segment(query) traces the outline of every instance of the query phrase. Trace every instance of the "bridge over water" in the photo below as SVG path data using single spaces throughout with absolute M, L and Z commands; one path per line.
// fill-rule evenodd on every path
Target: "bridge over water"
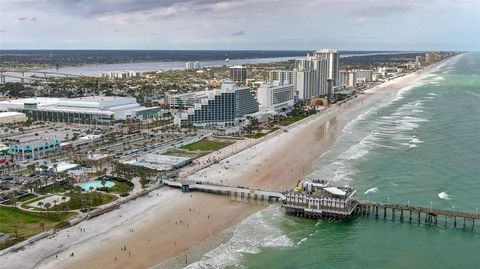
M 26 69 L 0 69 L 0 83 L 3 84 L 5 83 L 5 78 L 12 78 L 19 79 L 24 84 L 25 80 L 32 81 L 46 81 L 49 77 L 46 75 L 51 75 L 69 77 L 78 77 L 79 75 L 63 73 L 59 72 L 46 71 Z M 43 77 L 31 76 L 26 75 L 28 74 L 39 74 L 43 75 Z

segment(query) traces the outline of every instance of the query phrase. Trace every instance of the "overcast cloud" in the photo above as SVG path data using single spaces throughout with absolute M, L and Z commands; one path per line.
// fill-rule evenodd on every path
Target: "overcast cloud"
M 2 49 L 225 49 L 312 49 L 326 47 L 342 49 L 384 50 L 480 50 L 480 1 L 475 0 L 277 0 L 50 0 L 0 0 L 0 44 Z

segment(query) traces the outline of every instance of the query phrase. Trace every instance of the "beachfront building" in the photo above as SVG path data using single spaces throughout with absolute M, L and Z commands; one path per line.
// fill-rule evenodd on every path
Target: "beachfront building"
M 317 97 L 333 97 L 333 87 L 338 84 L 338 79 L 339 57 L 336 50 L 326 49 L 321 49 L 316 51 L 313 55 L 307 55 L 307 59 L 296 60 L 295 64 L 297 71 L 296 89 L 299 94 L 299 98 L 306 100 Z M 306 83 L 306 79 L 312 80 Z M 301 71 L 301 75 L 297 73 Z
M 371 70 L 340 70 L 339 73 L 339 78 L 338 85 L 343 85 L 348 87 L 352 87 L 359 83 L 363 83 L 370 82 L 373 80 L 373 71 Z
M 37 98 L 14 99 L 0 102 L 0 111 L 16 111 L 25 113 L 30 118 L 35 121 L 60 122 L 80 124 L 101 125 L 110 125 L 131 119 L 145 119 L 159 115 L 161 112 L 159 108 L 149 108 L 141 106 L 137 102 L 135 98 L 131 97 L 101 96 L 84 97 L 67 99 L 53 98 Z
M 196 70 L 201 68 L 200 62 L 196 61 L 189 61 L 191 62 L 186 62 L 185 65 L 185 69 L 188 70 Z
M 243 120 L 248 115 L 259 111 L 259 105 L 253 92 L 247 87 L 240 87 L 230 80 L 225 80 L 220 89 L 205 91 L 205 97 L 195 102 L 194 106 L 176 115 L 173 122 L 178 125 L 185 125 L 192 124 L 196 126 L 206 127 L 221 126 L 232 126 Z
M 229 68 L 229 78 L 239 85 L 246 85 L 247 75 L 247 67 L 239 65 L 235 66 L 233 66 Z
M 356 190 L 348 187 L 340 187 L 330 186 L 328 182 L 320 180 L 314 181 L 306 181 L 295 188 L 289 191 L 285 194 L 286 200 L 284 207 L 287 213 L 288 214 L 313 218 L 320 219 L 344 219 L 350 216 L 354 211 L 358 203 L 354 198 Z
M 274 111 L 278 112 L 287 110 L 294 106 L 294 84 L 284 84 L 276 80 L 273 84 L 264 84 L 259 87 L 257 91 L 257 99 L 259 103 L 260 110 L 267 111 Z
M 273 84 L 276 82 L 278 82 L 286 84 L 296 84 L 296 80 L 297 76 L 296 75 L 296 71 L 286 70 L 271 70 L 273 71 L 269 71 L 269 84 Z
M 314 89 L 315 85 L 315 72 L 314 70 L 309 68 L 306 69 L 302 67 L 295 71 L 296 77 L 295 92 L 297 97 L 301 100 L 308 100 L 314 97 L 315 97 Z
M 381 77 L 385 78 L 390 77 L 392 77 L 396 75 L 398 71 L 396 68 L 388 67 L 379 67 L 378 69 L 378 73 Z

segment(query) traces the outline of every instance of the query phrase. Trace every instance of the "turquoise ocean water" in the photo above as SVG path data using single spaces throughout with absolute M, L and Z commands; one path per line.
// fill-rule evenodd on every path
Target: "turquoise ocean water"
M 357 198 L 377 201 L 407 204 L 445 209 L 453 209 L 475 213 L 480 206 L 480 53 L 470 53 L 444 64 L 415 82 L 413 86 L 402 89 L 394 99 L 378 103 L 347 126 L 343 134 L 332 149 L 319 160 L 314 171 L 310 176 L 330 179 L 341 185 L 349 185 L 358 189 Z M 445 228 L 421 224 L 412 224 L 389 220 L 360 218 L 342 223 L 332 223 L 285 216 L 280 208 L 273 206 L 250 217 L 237 227 L 232 240 L 207 254 L 201 261 L 189 267 L 195 268 L 228 267 L 253 268 L 478 268 L 480 261 L 480 222 L 477 230 Z

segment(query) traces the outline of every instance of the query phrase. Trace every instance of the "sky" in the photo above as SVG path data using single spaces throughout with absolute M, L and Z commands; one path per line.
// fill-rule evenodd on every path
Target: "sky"
M 0 0 L 0 49 L 176 49 L 275 50 L 307 50 L 319 48 L 333 48 L 343 50 L 473 50 L 480 51 L 480 0 Z

